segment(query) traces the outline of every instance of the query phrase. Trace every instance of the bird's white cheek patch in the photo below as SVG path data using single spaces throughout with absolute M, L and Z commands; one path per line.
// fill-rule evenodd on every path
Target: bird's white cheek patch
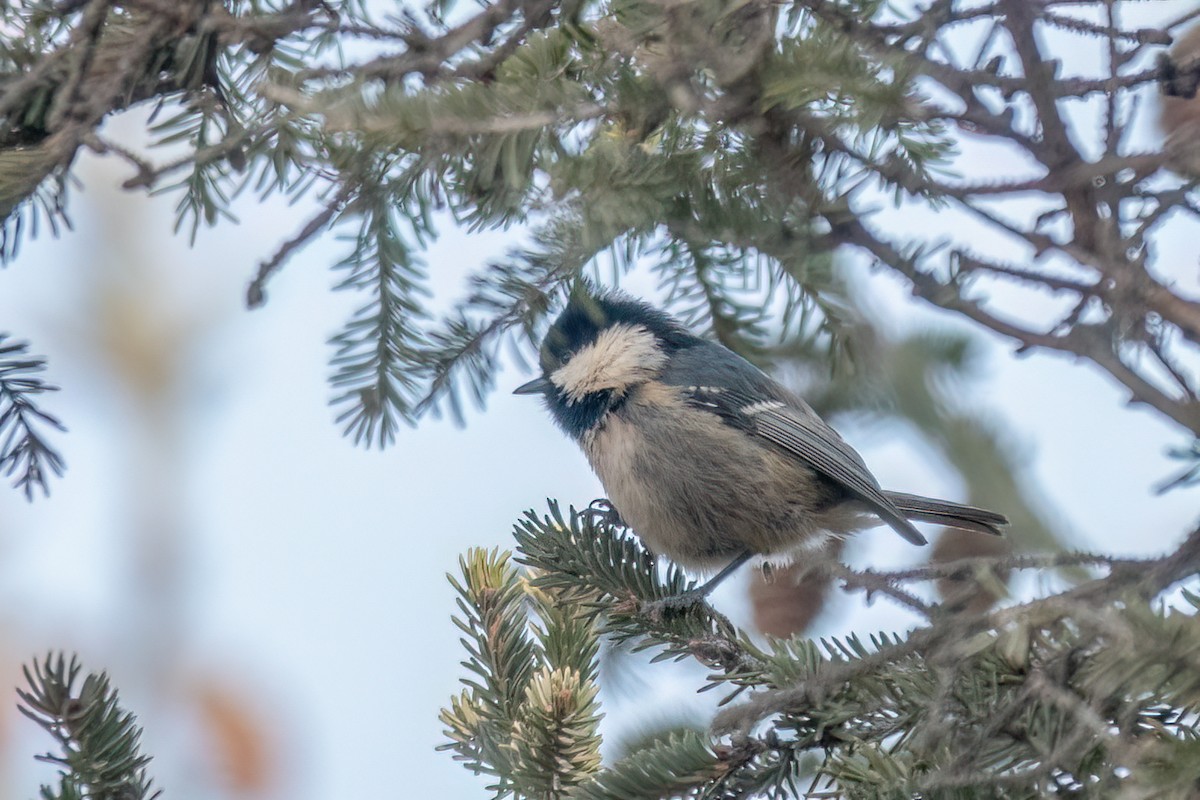
M 608 389 L 622 390 L 653 377 L 665 363 L 666 357 L 653 334 L 643 326 L 615 325 L 599 333 L 597 339 L 578 351 L 561 367 L 550 375 L 550 380 L 565 393 L 569 401 L 576 402 L 591 393 Z

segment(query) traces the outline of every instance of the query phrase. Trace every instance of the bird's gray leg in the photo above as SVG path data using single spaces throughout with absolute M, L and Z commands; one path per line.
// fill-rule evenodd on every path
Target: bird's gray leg
M 618 511 L 608 499 L 600 498 L 591 502 L 588 507 L 580 512 L 580 516 L 590 518 L 594 521 L 599 521 L 614 527 L 628 528 L 627 523 L 623 520 Z
M 676 595 L 647 604 L 643 610 L 651 614 L 658 614 L 669 611 L 683 611 L 702 602 L 718 585 L 732 574 L 754 555 L 748 551 L 744 551 L 738 555 L 726 566 L 706 582 Z

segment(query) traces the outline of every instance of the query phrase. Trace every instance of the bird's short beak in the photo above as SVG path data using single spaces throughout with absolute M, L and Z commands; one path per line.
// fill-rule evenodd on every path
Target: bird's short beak
M 516 388 L 512 394 L 521 395 L 544 393 L 550 390 L 552 386 L 551 382 L 545 377 L 539 377 L 524 384 Z

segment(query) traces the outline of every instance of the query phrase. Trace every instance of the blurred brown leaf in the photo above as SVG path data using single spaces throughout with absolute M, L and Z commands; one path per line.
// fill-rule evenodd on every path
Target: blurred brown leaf
M 987 573 L 971 575 L 962 574 L 937 580 L 937 589 L 944 603 L 955 610 L 977 613 L 985 611 L 1004 595 L 1006 582 L 1009 574 L 1009 570 L 992 570 Z M 930 561 L 934 564 L 943 564 L 968 558 L 1010 555 L 1013 548 L 1011 539 L 995 536 L 987 536 L 949 529 L 945 529 L 935 542 Z
M 793 564 L 785 568 L 773 568 L 767 578 L 761 571 L 755 570 L 749 590 L 755 625 L 762 633 L 780 638 L 785 638 L 804 631 L 822 611 L 832 581 L 830 577 L 814 567 L 813 562 Z M 839 540 L 834 542 L 813 559 L 840 558 L 844 548 L 844 541 Z
M 235 795 L 261 796 L 278 783 L 276 750 L 276 743 L 272 737 L 272 727 L 252 703 L 229 687 L 206 681 L 197 687 L 195 697 L 200 718 L 205 727 L 224 785 Z

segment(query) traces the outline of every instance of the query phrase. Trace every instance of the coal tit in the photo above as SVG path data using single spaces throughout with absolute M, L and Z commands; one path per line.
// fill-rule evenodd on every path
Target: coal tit
M 517 388 L 515 394 L 541 394 L 557 425 L 579 443 L 606 490 L 613 511 L 654 551 L 685 567 L 718 574 L 698 591 L 701 596 L 748 559 L 758 556 L 767 561 L 791 561 L 830 540 L 884 522 L 913 545 L 927 544 L 911 520 L 997 535 L 1008 520 L 1000 514 L 960 504 L 882 489 L 858 453 L 818 416 L 806 402 L 728 348 L 693 335 L 666 313 L 624 294 L 577 290 L 544 338 L 540 355 L 542 376 Z

